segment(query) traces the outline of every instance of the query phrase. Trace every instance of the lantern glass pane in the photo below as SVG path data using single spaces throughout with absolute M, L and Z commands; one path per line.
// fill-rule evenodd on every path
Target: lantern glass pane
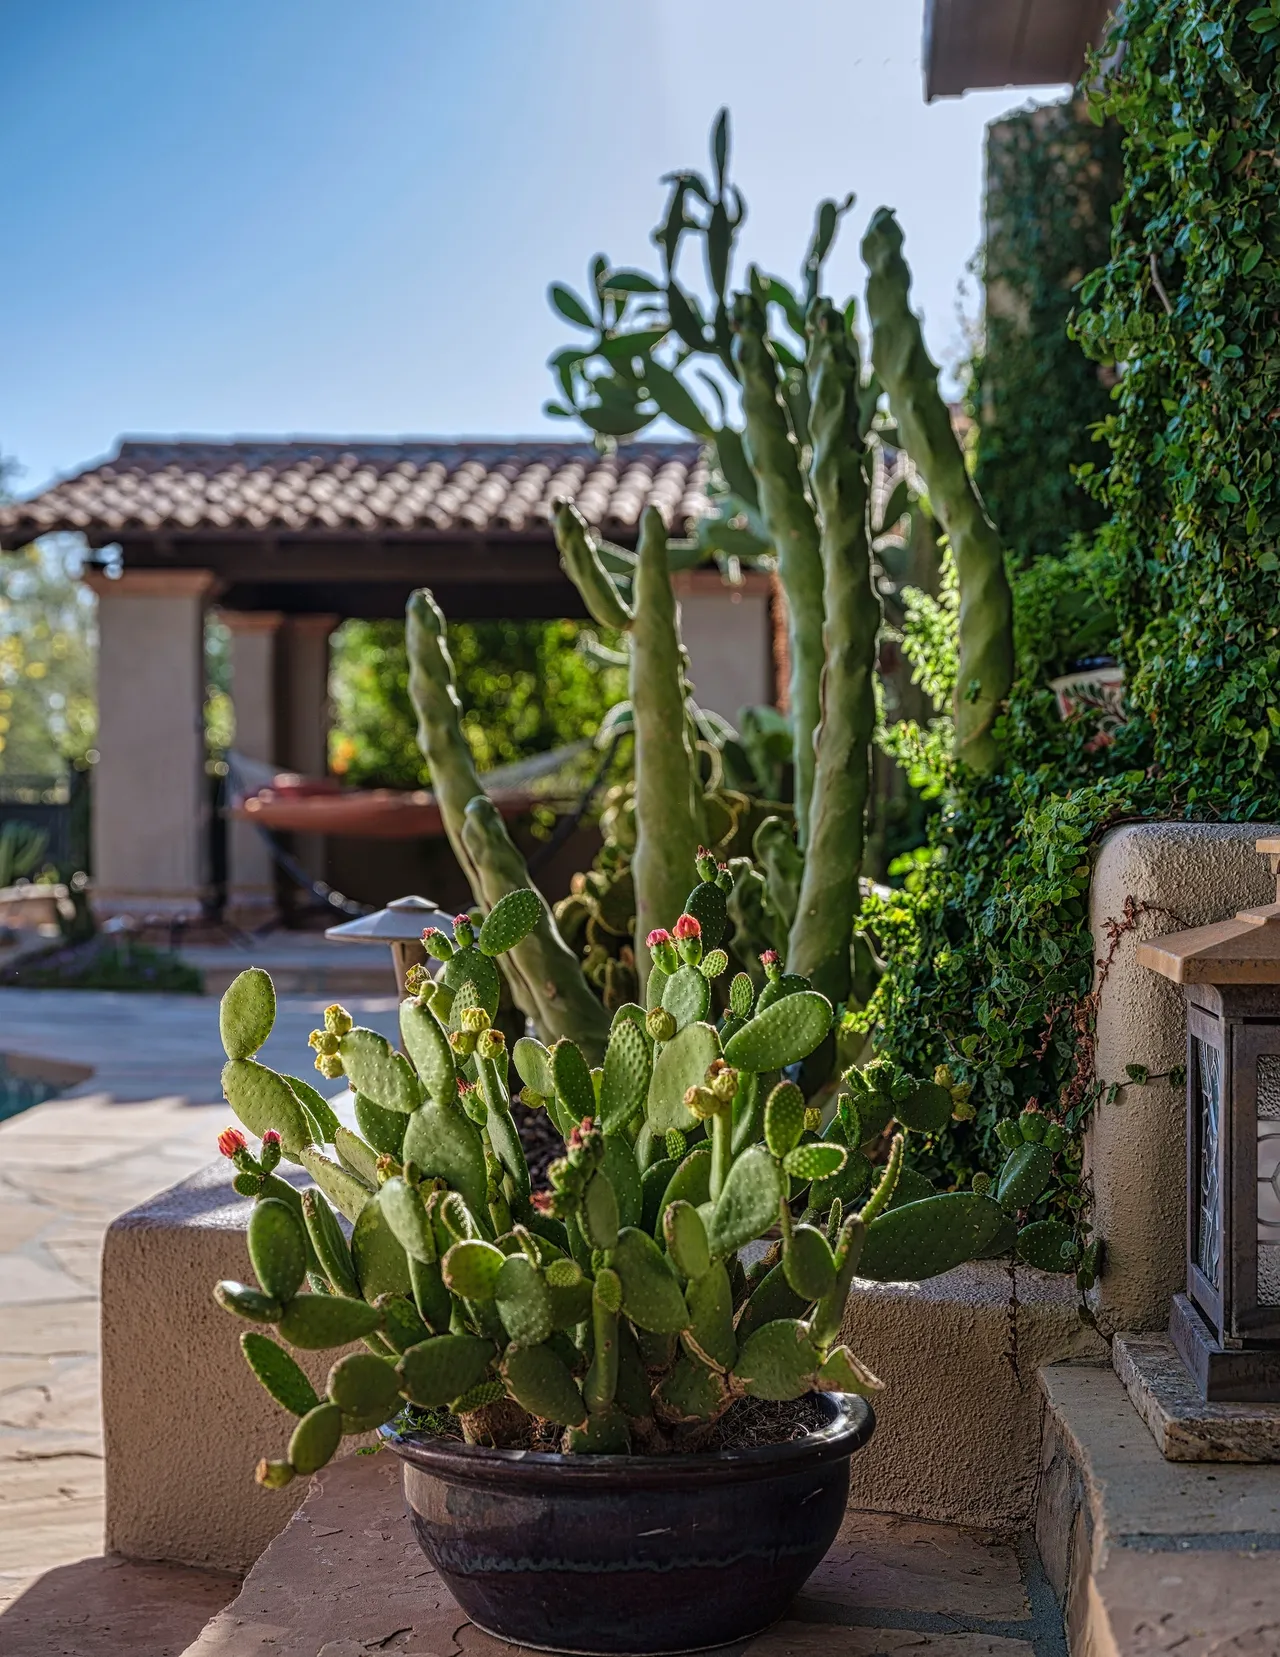
M 1196 1263 L 1208 1283 L 1216 1289 L 1221 1288 L 1221 1236 L 1222 1216 L 1221 1189 L 1219 1177 L 1222 1097 L 1222 1055 L 1219 1049 L 1200 1037 L 1194 1040 L 1196 1106 L 1198 1122 L 1199 1162 L 1196 1250 Z
M 1257 1068 L 1257 1202 L 1258 1230 L 1257 1303 L 1261 1306 L 1280 1307 L 1280 1055 L 1259 1056 Z

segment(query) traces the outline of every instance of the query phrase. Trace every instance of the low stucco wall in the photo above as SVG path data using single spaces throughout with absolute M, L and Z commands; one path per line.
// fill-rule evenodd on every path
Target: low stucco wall
M 851 1462 L 850 1505 L 975 1526 L 1025 1526 L 1033 1514 L 1042 1404 L 1036 1373 L 1041 1365 L 1066 1359 L 1106 1359 L 1104 1342 L 1080 1320 L 1074 1278 L 1020 1266 L 1013 1272 L 1008 1261 L 979 1261 L 921 1283 L 890 1284 L 855 1281 L 841 1336 L 886 1385 L 874 1399 L 877 1432 Z
M 102 1267 L 102 1387 L 106 1488 L 105 1548 L 126 1556 L 245 1571 L 282 1527 L 306 1491 L 305 1479 L 274 1493 L 257 1487 L 252 1473 L 259 1456 L 284 1456 L 292 1421 L 267 1395 L 245 1364 L 238 1338 L 248 1325 L 217 1307 L 211 1295 L 215 1282 L 221 1278 L 251 1279 L 245 1236 L 250 1205 L 232 1190 L 230 1164 L 222 1160 L 115 1220 L 106 1233 Z M 337 1353 L 294 1354 L 316 1383 L 321 1385 Z
M 1123 921 L 1130 898 L 1139 906 L 1135 925 L 1121 936 L 1099 996 L 1095 1070 L 1103 1089 L 1126 1080 L 1126 1065 L 1141 1064 L 1157 1075 L 1185 1062 L 1185 1007 L 1182 989 L 1137 963 L 1137 945 L 1145 939 L 1226 918 L 1239 910 L 1275 901 L 1275 882 L 1266 860 L 1254 851 L 1254 840 L 1279 832 L 1274 825 L 1145 823 L 1123 826 L 1107 836 L 1100 847 L 1091 887 L 1090 910 L 1096 958 L 1105 959 L 1111 950 L 1110 924 Z M 1114 1104 L 1099 1104 L 1086 1135 L 1086 1169 L 1093 1185 L 1095 1229 L 1106 1245 L 1105 1271 L 1090 1298 L 1094 1312 L 1106 1333 L 1167 1328 L 1170 1299 L 1185 1280 L 1185 1093 L 1165 1082 L 1126 1086 Z

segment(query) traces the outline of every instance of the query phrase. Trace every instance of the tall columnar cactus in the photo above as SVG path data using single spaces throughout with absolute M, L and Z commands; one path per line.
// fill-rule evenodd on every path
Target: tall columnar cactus
M 735 295 L 732 313 L 733 357 L 742 387 L 746 456 L 757 484 L 760 511 L 777 556 L 779 574 L 786 595 L 790 673 L 788 696 L 794 736 L 794 797 L 798 844 L 803 849 L 810 838 L 810 805 L 814 782 L 814 740 L 821 716 L 821 681 L 823 669 L 823 568 L 819 528 L 806 483 L 800 450 L 780 387 L 779 364 L 769 338 L 764 302 L 754 282 L 751 291 Z
M 927 1276 L 989 1249 L 1037 1192 L 1053 1152 L 1045 1133 L 1021 1132 L 996 1198 L 977 1191 L 936 1196 L 902 1169 L 903 1135 L 913 1121 L 935 1128 L 953 1103 L 943 1087 L 852 1073 L 828 1127 L 780 1071 L 799 1063 L 825 1039 L 832 1004 L 802 979 L 773 972 L 758 996 L 744 973 L 733 982 L 725 1016 L 709 1023 L 709 984 L 726 969 L 723 950 L 703 951 L 702 926 L 688 910 L 655 941 L 649 1012 L 629 1004 L 614 1014 L 602 1064 L 594 1069 L 575 1042 L 520 1039 L 510 1055 L 492 1021 L 498 990 L 494 959 L 522 947 L 545 913 L 532 891 L 507 892 L 478 930 L 460 916 L 454 941 L 426 935 L 440 970 L 413 969 L 399 1018 L 404 1052 L 333 1006 L 312 1038 L 318 1070 L 351 1085 L 361 1135 L 342 1126 L 314 1087 L 264 1066 L 254 1057 L 273 1027 L 274 996 L 268 975 L 252 968 L 234 981 L 222 1001 L 226 1099 L 261 1147 L 228 1128 L 218 1146 L 236 1165 L 235 1189 L 255 1201 L 246 1239 L 256 1284 L 218 1283 L 215 1300 L 250 1325 L 241 1338 L 246 1362 L 296 1422 L 284 1456 L 259 1462 L 258 1481 L 273 1489 L 323 1466 L 343 1440 L 413 1411 L 453 1413 L 468 1441 L 589 1453 L 694 1449 L 738 1398 L 793 1399 L 812 1390 L 873 1392 L 880 1383 L 838 1339 L 853 1278 Z M 545 1191 L 533 1193 L 514 1110 L 547 1109 L 565 1141 Z M 318 1393 L 289 1351 L 342 1350 Z M 902 1129 L 879 1176 L 864 1152 L 896 1114 Z M 301 1193 L 275 1172 L 282 1156 L 302 1165 L 315 1184 Z M 749 1266 L 739 1252 L 766 1240 Z M 709 905 L 701 885 L 689 902 Z
M 809 977 L 836 1002 L 847 999 L 851 986 L 851 922 L 857 909 L 870 779 L 870 749 L 875 717 L 874 678 L 881 611 L 872 579 L 868 530 L 867 415 L 861 400 L 861 371 L 857 341 L 830 300 L 818 298 L 810 308 L 808 367 L 812 453 L 810 474 L 820 516 L 824 611 L 820 721 L 815 735 L 815 768 L 810 831 L 788 953 L 791 970 Z
M 992 729 L 1013 684 L 1012 596 L 1005 568 L 1002 544 L 968 473 L 962 451 L 937 384 L 938 372 L 925 347 L 919 321 L 909 306 L 910 272 L 902 253 L 903 233 L 890 209 L 877 211 L 861 245 L 869 272 L 868 299 L 874 369 L 884 387 L 907 450 L 927 482 L 931 504 L 949 537 L 959 584 L 959 668 L 955 705 L 956 753 L 976 774 L 988 774 L 999 770 L 1001 755 Z
M 630 635 L 629 685 L 635 728 L 635 810 L 636 842 L 631 864 L 635 893 L 635 950 L 642 988 L 648 974 L 647 934 L 679 908 L 700 843 L 705 837 L 699 785 L 686 707 L 687 695 L 675 600 L 668 571 L 666 526 L 656 508 L 647 508 L 642 520 L 633 580 L 633 602 L 627 604 L 604 566 L 581 516 L 569 503 L 556 506 L 555 531 L 563 567 L 577 586 L 592 615 L 602 625 L 626 631 Z
M 902 443 L 929 485 L 931 506 L 947 529 L 959 577 L 960 674 L 956 695 L 954 753 L 977 774 L 999 766 L 993 727 L 1010 688 L 1012 669 L 1011 601 L 999 541 L 971 484 L 907 295 L 909 278 L 892 215 L 878 213 L 862 247 L 869 266 L 874 372 L 862 383 L 855 340 L 844 318 L 821 294 L 823 265 L 851 199 L 821 202 L 804 265 L 803 292 L 753 267 L 744 292 L 731 291 L 734 243 L 744 204 L 727 177 L 728 120 L 722 111 L 712 134 L 712 172 L 673 174 L 668 212 L 653 238 L 662 252 L 660 277 L 592 262 L 593 300 L 553 285 L 550 301 L 563 316 L 592 337 L 551 359 L 565 400 L 547 406 L 550 413 L 583 419 L 604 441 L 636 432 L 662 414 L 708 444 L 715 495 L 712 514 L 697 526 L 695 546 L 723 560 L 774 556 L 787 611 L 795 825 L 774 825 L 752 847 L 766 878 L 734 896 L 735 917 L 759 911 L 799 972 L 817 977 L 839 1000 L 850 994 L 874 722 L 874 628 L 879 611 L 868 546 L 866 483 L 877 445 L 876 408 L 886 389 Z M 600 559 L 565 559 L 595 616 L 614 626 L 629 625 L 629 614 Z M 712 292 L 703 303 L 681 284 L 677 257 L 684 237 L 700 240 Z M 894 527 L 913 507 L 904 477 L 877 527 L 883 581 Z M 815 356 L 813 327 L 823 342 Z
M 407 614 L 407 650 L 410 667 L 410 693 L 418 720 L 419 742 L 430 765 L 431 779 L 448 839 L 477 901 L 491 908 L 510 892 L 531 888 L 527 866 L 481 784 L 461 723 L 461 710 L 445 636 L 445 622 L 429 591 L 420 589 L 410 597 Z M 512 951 L 506 966 L 517 1004 L 551 1039 L 570 1032 L 594 1058 L 602 1050 L 608 1024 L 607 1015 L 584 978 L 578 960 L 563 942 L 547 905 L 543 901 L 537 923 Z

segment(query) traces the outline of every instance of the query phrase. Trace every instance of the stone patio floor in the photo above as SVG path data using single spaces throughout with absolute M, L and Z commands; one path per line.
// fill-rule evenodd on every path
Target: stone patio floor
M 230 1118 L 217 1081 L 222 1061 L 215 1002 L 208 998 L 65 991 L 0 990 L 0 1049 L 93 1064 L 96 1075 L 74 1093 L 0 1123 L 0 1608 L 24 1595 L 27 1623 L 38 1607 L 62 1614 L 87 1592 L 114 1597 L 133 1634 L 114 1622 L 120 1642 L 103 1645 L 80 1633 L 64 1647 L 71 1654 L 180 1651 L 234 1587 L 234 1580 L 162 1567 L 123 1567 L 101 1560 L 102 1468 L 98 1372 L 98 1273 L 102 1236 L 113 1217 L 195 1171 L 214 1157 L 216 1133 Z M 305 1041 L 328 997 L 281 999 L 277 1026 L 263 1056 L 283 1069 L 305 1073 L 309 1057 Z M 157 1604 L 179 1605 L 190 1605 L 179 1643 L 154 1643 Z M 391 1032 L 396 1002 L 388 997 L 349 1001 L 359 1020 Z M 0 1616 L 0 1653 L 61 1652 L 60 1643 L 14 1644 L 12 1611 Z
M 190 1648 L 187 1657 L 362 1657 L 377 1652 L 402 1657 L 513 1657 L 522 1652 L 470 1624 L 415 1541 L 402 1507 L 398 1462 L 385 1454 L 348 1457 L 315 1478 L 303 1505 L 250 1572 L 238 1597 L 218 1613 Z M 851 1509 L 833 1548 L 779 1623 L 759 1636 L 720 1649 L 715 1657 L 895 1657 L 910 1652 L 935 1657 L 1067 1657 L 1061 1619 L 1031 1540 Z

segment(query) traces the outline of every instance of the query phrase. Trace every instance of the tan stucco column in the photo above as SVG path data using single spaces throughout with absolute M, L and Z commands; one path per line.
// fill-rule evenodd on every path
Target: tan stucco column
M 329 693 L 329 638 L 341 618 L 331 614 L 287 616 L 277 637 L 280 759 L 285 768 L 314 779 L 328 775 L 328 743 L 331 720 Z M 292 836 L 293 853 L 312 880 L 326 878 L 325 840 L 322 836 L 298 833 Z
M 281 768 L 277 686 L 277 636 L 285 617 L 279 612 L 246 612 L 221 609 L 218 616 L 230 633 L 231 697 L 235 715 L 234 753 L 267 766 Z M 225 910 L 228 921 L 249 931 L 270 925 L 279 915 L 275 866 L 268 843 L 256 825 L 234 817 L 227 823 L 227 886 Z
M 197 916 L 208 893 L 208 798 L 204 720 L 204 617 L 216 581 L 210 570 L 128 571 L 115 580 L 95 572 L 85 578 L 98 597 L 98 762 L 93 779 L 94 910 L 100 915 Z
M 671 582 L 679 601 L 682 639 L 689 655 L 696 703 L 734 722 L 744 706 L 773 702 L 772 648 L 769 577 L 756 572 L 746 573 L 739 584 L 725 583 L 718 571 L 677 571 Z

